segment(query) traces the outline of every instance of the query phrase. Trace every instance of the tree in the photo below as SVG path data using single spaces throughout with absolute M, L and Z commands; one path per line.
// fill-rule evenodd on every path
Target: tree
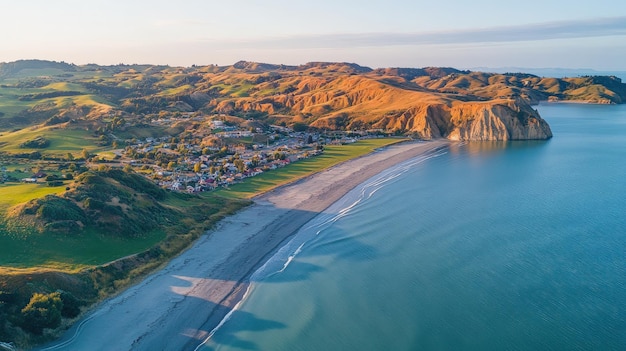
M 303 132 L 307 130 L 308 129 L 308 125 L 304 123 L 296 122 L 293 126 L 293 130 L 296 132 Z
M 63 308 L 63 303 L 59 292 L 53 292 L 55 293 L 45 294 L 36 293 L 32 296 L 28 305 L 21 310 L 22 316 L 22 328 L 35 334 L 41 334 L 44 328 L 55 328 L 59 326 L 61 321 L 61 312 Z
M 194 172 L 196 173 L 200 173 L 202 169 L 202 163 L 200 162 L 198 162 L 194 164 Z
M 245 164 L 242 160 L 238 158 L 239 159 L 234 160 L 234 164 L 237 169 L 239 172 L 243 172 L 245 169 Z
M 278 151 L 277 150 L 274 154 L 274 160 L 284 160 L 286 157 L 285 153 Z
M 258 155 L 254 155 L 251 160 L 251 166 L 254 167 L 258 167 L 258 166 L 260 163 L 260 159 Z
M 90 154 L 88 150 L 87 149 L 83 149 L 81 152 L 81 155 L 83 159 L 87 160 L 89 158 Z
M 61 310 L 61 315 L 64 317 L 72 318 L 76 317 L 80 313 L 80 309 L 81 303 L 74 295 L 68 292 L 60 291 L 60 296 L 63 306 Z

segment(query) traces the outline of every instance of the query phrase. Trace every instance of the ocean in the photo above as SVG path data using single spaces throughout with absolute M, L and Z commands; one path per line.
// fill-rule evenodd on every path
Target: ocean
M 242 303 L 199 350 L 626 350 L 626 105 L 542 104 L 536 107 L 552 128 L 555 137 L 547 141 L 459 143 L 394 167 L 352 191 L 308 224 L 262 268 L 253 275 L 251 287 Z

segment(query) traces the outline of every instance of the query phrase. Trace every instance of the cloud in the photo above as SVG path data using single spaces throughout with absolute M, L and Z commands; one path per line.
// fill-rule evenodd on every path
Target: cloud
M 209 40 L 205 41 L 216 45 L 220 49 L 257 48 L 267 49 L 272 48 L 293 49 L 316 48 L 339 48 L 376 47 L 406 45 L 461 44 L 478 43 L 494 43 L 528 41 L 538 41 L 556 39 L 570 39 L 622 35 L 626 35 L 626 16 L 617 17 L 554 22 L 483 28 L 476 28 L 448 31 L 438 31 L 414 33 L 363 33 L 308 35 L 271 38 L 248 39 L 232 41 L 219 41 Z

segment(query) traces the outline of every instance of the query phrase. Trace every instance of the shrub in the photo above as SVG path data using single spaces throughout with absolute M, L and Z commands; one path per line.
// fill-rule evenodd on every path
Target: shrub
M 82 304 L 74 295 L 68 292 L 62 291 L 60 293 L 60 297 L 63 303 L 63 306 L 61 310 L 61 316 L 68 318 L 73 318 L 79 315 L 80 311 L 80 308 Z
M 45 148 L 49 146 L 50 145 L 50 141 L 40 136 L 32 140 L 28 140 L 20 144 L 20 148 Z
M 38 217 L 48 221 L 72 220 L 75 221 L 84 221 L 85 218 L 83 210 L 72 201 L 52 195 L 49 195 L 38 201 L 40 205 L 36 211 Z
M 60 292 L 53 292 L 55 293 L 45 294 L 36 293 L 32 296 L 28 305 L 21 310 L 22 316 L 22 328 L 35 334 L 42 334 L 43 328 L 55 328 L 59 326 L 61 321 L 61 312 L 63 308 L 63 304 Z

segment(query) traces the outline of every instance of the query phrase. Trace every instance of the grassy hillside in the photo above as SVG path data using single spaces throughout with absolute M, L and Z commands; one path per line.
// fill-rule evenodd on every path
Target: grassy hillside
M 84 149 L 94 152 L 102 149 L 97 146 L 98 140 L 90 133 L 84 130 L 53 127 L 38 127 L 21 129 L 14 132 L 7 132 L 0 134 L 0 152 L 4 152 L 12 154 L 39 152 L 41 154 L 56 157 L 65 157 L 69 153 L 77 155 Z M 39 148 L 24 146 L 24 142 L 44 136 L 49 141 L 49 145 L 45 147 Z
M 70 294 L 72 306 L 79 311 L 82 306 L 86 306 L 118 290 L 178 253 L 220 219 L 248 204 L 244 201 L 232 200 L 221 197 L 203 198 L 191 195 L 166 192 L 138 174 L 117 170 L 89 171 L 59 187 L 48 187 L 43 184 L 4 185 L 0 187 L 0 297 L 0 340 L 26 345 L 51 336 L 40 329 L 33 329 L 33 324 L 21 310 L 35 294 L 51 295 L 58 291 Z M 60 325 L 56 322 L 48 327 L 54 328 Z M 73 318 L 76 314 L 63 316 Z

